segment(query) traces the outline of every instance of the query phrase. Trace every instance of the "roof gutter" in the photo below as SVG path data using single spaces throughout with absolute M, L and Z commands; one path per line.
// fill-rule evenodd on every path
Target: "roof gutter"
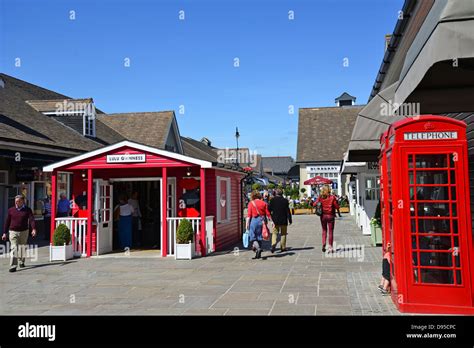
M 383 82 L 392 60 L 395 54 L 404 32 L 407 26 L 413 10 L 418 0 L 406 0 L 401 11 L 403 15 L 403 18 L 398 20 L 393 32 L 392 36 L 386 51 L 385 52 L 381 66 L 379 70 L 368 101 L 370 101 L 379 92 Z

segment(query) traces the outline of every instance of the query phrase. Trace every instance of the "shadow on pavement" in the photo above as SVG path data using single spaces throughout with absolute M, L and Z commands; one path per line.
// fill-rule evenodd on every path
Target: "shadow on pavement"
M 41 268 L 51 266 L 64 266 L 72 263 L 76 263 L 78 261 L 68 261 L 64 262 L 50 262 L 42 264 L 28 266 L 28 265 L 24 268 L 23 269 L 19 268 L 18 267 L 17 272 L 20 272 L 38 268 Z

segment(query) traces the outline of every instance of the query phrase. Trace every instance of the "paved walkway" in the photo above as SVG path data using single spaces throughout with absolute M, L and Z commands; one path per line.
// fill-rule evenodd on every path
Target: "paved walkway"
M 8 259 L 0 259 L 0 314 L 25 315 L 29 314 L 54 315 L 82 314 L 103 315 L 277 315 L 384 315 L 399 314 L 389 297 L 382 296 L 377 289 L 381 271 L 381 247 L 371 247 L 369 237 L 362 236 L 350 215 L 346 214 L 341 219 L 337 219 L 335 243 L 346 250 L 329 258 L 321 252 L 321 229 L 316 215 L 294 216 L 294 225 L 289 228 L 288 244 L 291 248 L 288 252 L 271 254 L 268 250 L 263 260 L 252 260 L 253 252 L 245 250 L 232 251 L 190 261 L 178 261 L 171 259 L 133 257 L 76 259 L 66 263 L 48 263 L 48 247 L 39 248 L 39 260 L 24 269 L 12 274 L 8 273 Z

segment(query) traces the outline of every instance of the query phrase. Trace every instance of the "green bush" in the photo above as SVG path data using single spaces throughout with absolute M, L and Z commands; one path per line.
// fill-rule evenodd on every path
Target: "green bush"
M 254 183 L 252 186 L 252 190 L 255 190 L 260 191 L 261 189 L 261 185 L 258 183 Z
M 180 244 L 187 244 L 191 241 L 193 240 L 194 231 L 192 225 L 190 221 L 186 219 L 184 219 L 180 221 L 176 234 L 177 243 Z
M 275 188 L 275 184 L 271 183 L 267 186 L 269 188 L 267 189 L 271 189 L 270 190 Z
M 69 245 L 71 241 L 71 233 L 68 227 L 64 224 L 59 224 L 56 228 L 53 235 L 53 245 L 56 246 L 63 246 L 64 244 Z

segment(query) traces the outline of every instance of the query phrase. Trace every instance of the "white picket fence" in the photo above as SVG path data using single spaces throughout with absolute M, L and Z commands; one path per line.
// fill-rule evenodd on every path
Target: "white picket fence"
M 168 226 L 167 230 L 168 234 L 168 255 L 176 255 L 176 232 L 178 227 L 181 220 L 186 219 L 190 221 L 192 225 L 194 232 L 194 239 L 195 247 L 197 246 L 198 242 L 201 238 L 201 217 L 168 217 L 167 220 Z M 206 216 L 206 230 L 204 231 L 205 235 L 206 245 L 207 254 L 213 252 L 213 238 L 214 216 Z
M 87 228 L 87 218 L 61 217 L 55 219 L 55 227 L 59 226 L 60 224 L 64 224 L 68 227 L 71 232 L 71 236 L 73 248 L 74 256 L 87 256 L 86 248 Z

